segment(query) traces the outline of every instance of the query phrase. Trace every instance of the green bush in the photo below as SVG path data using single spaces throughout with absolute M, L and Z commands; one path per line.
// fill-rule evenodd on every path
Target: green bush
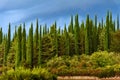
M 33 70 L 29 69 L 25 69 L 21 67 L 15 70 L 12 69 L 7 71 L 8 72 L 4 72 L 0 78 L 0 80 L 52 80 L 53 78 L 56 79 L 56 77 L 52 74 L 50 72 L 49 73 L 47 69 L 41 68 L 34 68 Z
M 111 55 L 113 55 L 113 53 L 109 53 L 105 51 L 101 51 L 103 52 L 97 52 L 93 53 L 90 57 L 91 61 L 93 64 L 93 65 L 95 68 L 100 67 L 104 67 L 109 65 L 113 65 L 115 62 L 114 61 L 115 57 Z

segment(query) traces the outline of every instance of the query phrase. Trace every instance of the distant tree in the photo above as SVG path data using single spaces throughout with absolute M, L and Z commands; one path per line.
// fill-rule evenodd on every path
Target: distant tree
M 66 28 L 66 23 L 64 27 L 65 40 L 65 54 L 69 56 L 70 54 L 70 44 L 69 35 Z
M 38 42 L 38 29 L 39 27 L 38 20 L 37 18 L 36 24 L 35 37 L 35 50 L 36 52 L 36 48 L 39 46 L 37 46 Z
M 22 38 L 22 28 L 20 24 L 20 28 L 19 26 L 18 30 L 17 43 L 17 49 L 16 53 L 17 51 L 16 55 L 15 59 L 16 58 L 15 62 L 15 66 L 18 67 L 19 67 L 21 63 L 22 51 L 22 44 L 21 46 Z
M 119 15 L 117 15 L 117 30 L 119 30 Z
M 57 35 L 58 37 L 57 32 L 57 23 L 55 21 L 54 26 L 55 28 L 54 33 L 55 45 L 55 53 L 58 57 L 58 39 Z
M 8 51 L 7 47 L 8 49 L 7 44 L 8 44 L 7 41 L 8 43 L 7 39 L 7 35 L 5 35 L 4 38 L 5 43 L 4 44 L 4 52 L 3 61 L 3 65 L 6 66 L 7 59 Z
M 107 12 L 106 21 L 106 27 L 105 40 L 105 45 L 104 50 L 108 50 L 109 48 L 109 12 Z
M 73 16 L 71 16 L 71 20 L 68 28 L 69 32 L 73 34 L 74 33 L 73 26 Z
M 89 43 L 87 29 L 85 32 L 85 54 L 89 54 Z
M 75 17 L 75 25 L 74 30 L 75 42 L 75 54 L 79 54 L 79 20 L 78 13 Z
M 93 52 L 96 51 L 97 51 L 97 16 L 95 14 L 95 24 L 94 22 L 95 28 L 94 26 L 93 30 L 94 28 L 93 33 L 94 31 L 93 36 L 93 49 L 94 47 Z
M 40 30 L 39 43 L 39 47 L 38 60 L 38 65 L 41 66 L 42 60 L 42 56 L 41 58 L 42 54 L 42 26 L 40 26 Z
M 2 28 L 0 28 L 0 44 L 1 44 L 3 39 L 3 35 Z
M 85 26 L 83 21 L 81 24 L 80 32 L 79 30 L 80 34 L 80 51 L 81 53 L 85 53 Z
M 34 55 L 33 50 L 33 24 L 31 22 L 31 28 L 30 26 L 29 32 L 28 43 L 28 47 L 27 52 L 28 50 L 27 54 L 26 58 L 27 56 L 27 62 L 29 66 L 29 67 L 33 67 L 33 53 Z
M 85 37 L 85 53 L 88 54 L 89 54 L 90 50 L 89 49 L 89 31 L 90 33 L 89 29 L 90 31 L 89 22 L 89 15 L 87 15 L 86 24 Z
M 22 61 L 23 63 L 26 59 L 26 33 L 25 24 L 24 22 L 23 27 L 22 40 Z
M 8 48 L 8 53 L 10 48 L 11 43 L 10 45 L 11 41 L 11 24 L 9 22 L 8 31 L 8 41 L 7 48 L 8 46 L 7 50 Z

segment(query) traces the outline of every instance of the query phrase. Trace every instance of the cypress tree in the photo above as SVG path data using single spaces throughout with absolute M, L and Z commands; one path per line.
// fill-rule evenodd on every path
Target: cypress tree
M 39 48 L 38 61 L 38 65 L 41 66 L 41 62 L 42 58 L 41 60 L 42 50 L 42 26 L 40 26 L 40 33 L 39 44 Z
M 81 48 L 80 47 L 81 51 L 79 52 L 84 53 L 85 53 L 85 33 L 84 22 L 82 22 L 80 32 L 80 40 L 81 38 L 80 42 Z
M 57 32 L 56 27 L 57 29 L 57 23 L 55 21 L 54 25 L 55 29 L 54 33 L 55 41 L 55 53 L 58 57 L 58 43 Z
M 34 51 L 35 49 L 34 53 L 36 54 L 37 53 L 38 45 L 38 31 L 39 23 L 38 25 L 38 20 L 37 18 L 36 24 L 35 37 L 35 44 L 34 42 L 35 46 L 35 48 Z
M 5 43 L 4 46 L 4 54 L 3 61 L 3 65 L 6 66 L 7 59 L 8 51 L 7 47 L 8 49 L 7 44 L 8 44 L 7 35 L 5 35 L 4 38 Z
M 79 54 L 79 20 L 78 13 L 75 17 L 75 28 L 74 26 L 75 33 L 74 31 L 75 39 L 75 54 Z
M 89 52 L 90 54 L 94 52 L 93 41 L 93 21 L 91 19 L 89 22 L 89 29 L 90 27 L 89 32 Z
M 28 47 L 27 58 L 27 62 L 29 65 L 29 67 L 33 67 L 32 63 L 33 65 L 33 24 L 31 22 L 31 26 L 29 30 L 29 34 L 28 43 Z
M 89 44 L 88 37 L 87 28 L 85 31 L 85 54 L 87 54 L 88 56 L 89 52 Z
M 2 43 L 3 35 L 2 28 L 0 28 L 0 45 Z
M 104 23 L 103 22 L 103 18 L 101 24 L 103 30 Z
M 109 48 L 109 13 L 108 11 L 106 18 L 106 27 L 105 40 L 105 45 L 104 50 L 108 50 Z
M 22 31 L 21 33 L 22 29 L 20 24 L 20 28 L 19 26 L 18 30 L 17 43 L 17 49 L 16 53 L 17 51 L 16 55 L 15 66 L 18 67 L 20 66 L 21 62 L 22 51 L 22 47 L 21 43 L 22 39 Z
M 8 34 L 8 41 L 7 48 L 8 46 L 7 50 L 8 49 L 7 51 L 9 52 L 11 40 L 11 24 L 9 22 Z
M 69 35 L 66 28 L 66 23 L 64 27 L 65 39 L 65 54 L 69 56 L 70 54 L 69 55 L 70 51 L 70 44 Z
M 117 30 L 119 30 L 119 15 L 117 15 Z
M 113 23 L 113 30 L 115 33 L 115 20 Z
M 73 26 L 73 16 L 71 16 L 71 19 L 69 27 L 69 32 L 73 34 L 74 33 Z
M 22 40 L 22 62 L 26 60 L 26 33 L 25 24 L 24 22 L 23 27 Z
M 94 41 L 93 39 L 94 43 L 93 41 L 94 45 L 94 51 L 97 51 L 97 16 L 95 14 L 95 22 L 94 26 L 95 24 L 94 32 L 93 36 L 94 35 L 93 37 Z
M 89 24 L 89 15 L 87 15 L 86 24 L 86 25 L 85 38 L 85 53 L 88 54 L 89 54 L 90 50 L 89 49 L 89 27 L 90 29 Z
M 58 29 L 58 33 L 60 36 L 61 33 L 60 26 Z

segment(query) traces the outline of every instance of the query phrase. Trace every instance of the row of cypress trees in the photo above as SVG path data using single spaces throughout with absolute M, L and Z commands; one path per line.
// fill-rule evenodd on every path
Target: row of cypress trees
M 97 20 L 97 16 L 95 14 L 95 18 L 94 20 L 90 19 L 89 15 L 87 15 L 86 22 L 81 22 L 81 24 L 80 25 L 78 13 L 74 19 L 72 15 L 71 18 L 70 25 L 66 26 L 66 23 L 63 30 L 58 27 L 56 21 L 51 27 L 47 27 L 47 25 L 42 26 L 40 25 L 39 24 L 37 19 L 36 24 L 36 28 L 34 33 L 33 29 L 33 25 L 31 22 L 31 25 L 29 29 L 29 33 L 27 36 L 26 33 L 25 22 L 22 27 L 22 25 L 20 25 L 17 29 L 17 31 L 15 27 L 15 32 L 13 38 L 12 40 L 11 38 L 11 25 L 9 24 L 8 34 L 3 37 L 2 28 L 0 30 L 0 43 L 2 43 L 4 39 L 4 43 L 5 41 L 3 64 L 6 65 L 7 60 L 7 56 L 9 53 L 11 47 L 12 47 L 11 43 L 13 43 L 16 39 L 17 48 L 16 46 L 15 59 L 15 66 L 18 67 L 23 65 L 26 63 L 30 67 L 34 67 L 35 65 L 39 66 L 43 63 L 55 56 L 67 55 L 68 56 L 85 54 L 89 55 L 96 51 L 100 50 L 104 50 L 108 51 L 110 50 L 111 42 L 111 34 L 117 32 L 115 31 L 119 30 L 119 16 L 118 14 L 116 23 L 114 22 L 112 18 L 112 13 L 110 12 L 108 12 L 106 16 L 106 22 L 102 20 L 103 21 L 98 22 Z M 116 28 L 117 25 L 117 30 Z

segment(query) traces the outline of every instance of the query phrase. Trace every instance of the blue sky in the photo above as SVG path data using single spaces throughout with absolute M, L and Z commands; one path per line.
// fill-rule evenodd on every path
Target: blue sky
M 40 19 L 39 20 L 39 23 L 43 25 L 46 23 L 49 27 L 55 21 L 57 21 L 57 26 L 58 24 L 61 28 L 65 23 L 68 24 L 70 20 L 70 16 L 72 15 L 79 14 L 79 18 L 81 22 L 83 20 L 85 19 L 87 14 L 90 14 L 90 17 L 93 18 L 95 14 L 98 15 L 98 19 L 104 18 L 108 9 L 109 10 L 113 13 L 113 18 L 115 19 L 117 14 L 119 14 L 120 8 L 120 0 L 0 0 L 0 26 L 3 27 L 3 31 L 6 32 L 8 28 L 8 23 L 10 22 L 12 25 L 12 31 L 14 31 L 14 26 L 17 25 L 21 24 L 25 22 L 27 27 L 25 28 L 28 28 L 29 27 L 31 22 L 35 23 L 36 18 Z

